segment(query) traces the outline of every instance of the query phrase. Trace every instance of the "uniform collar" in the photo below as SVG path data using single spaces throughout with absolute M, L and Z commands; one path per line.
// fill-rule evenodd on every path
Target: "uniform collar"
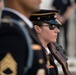
M 30 28 L 33 28 L 33 24 L 32 23 L 29 19 L 19 12 L 13 9 L 9 8 L 4 8 L 2 9 L 8 11 L 12 12 L 21 18 Z
M 47 46 L 45 46 L 47 47 L 43 46 L 48 54 L 52 53 L 51 52 Z

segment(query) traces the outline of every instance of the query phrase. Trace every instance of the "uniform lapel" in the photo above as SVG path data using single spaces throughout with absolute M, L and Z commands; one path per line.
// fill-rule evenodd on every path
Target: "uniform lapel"
M 17 20 L 21 20 L 22 19 L 15 14 L 9 11 L 3 10 L 2 12 L 2 16 L 0 17 L 4 18 L 8 18 Z

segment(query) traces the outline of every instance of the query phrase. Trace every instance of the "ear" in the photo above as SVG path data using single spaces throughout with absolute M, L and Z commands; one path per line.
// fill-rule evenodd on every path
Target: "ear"
M 35 25 L 34 28 L 36 32 L 36 33 L 40 33 L 41 32 L 41 28 L 37 25 Z

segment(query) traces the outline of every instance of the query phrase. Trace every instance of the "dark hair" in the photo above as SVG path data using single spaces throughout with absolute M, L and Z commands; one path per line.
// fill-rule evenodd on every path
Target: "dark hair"
M 31 21 L 33 22 L 33 25 L 43 26 L 41 25 L 45 22 L 41 21 Z

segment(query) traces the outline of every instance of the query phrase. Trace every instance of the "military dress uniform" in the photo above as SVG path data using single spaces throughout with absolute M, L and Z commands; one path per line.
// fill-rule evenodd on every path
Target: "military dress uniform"
M 51 25 L 53 25 L 60 26 L 61 24 L 57 19 L 57 18 L 56 14 L 60 12 L 59 10 L 48 10 L 42 9 L 38 12 L 36 12 L 31 15 L 30 20 L 35 23 L 38 22 L 42 21 L 43 23 L 47 23 Z M 58 69 L 54 61 L 54 58 L 51 52 L 51 49 L 50 51 L 48 47 L 46 49 L 44 46 L 43 53 L 44 54 L 46 54 L 47 61 L 46 59 L 48 71 L 48 75 L 58 75 Z M 37 25 L 38 25 L 38 24 L 34 24 Z M 40 26 L 41 25 L 39 25 L 39 26 Z M 49 28 L 50 28 L 50 27 L 49 26 Z M 43 33 L 43 35 L 44 35 L 44 34 Z M 47 49 L 48 49 L 48 50 L 47 51 Z M 49 51 L 49 54 L 48 52 Z
M 42 50 L 43 48 L 40 43 L 37 37 L 36 36 L 36 35 L 33 29 L 30 28 L 27 23 L 23 21 L 21 17 L 18 16 L 20 15 L 15 14 L 15 13 L 8 10 L 3 10 L 2 13 L 2 18 L 6 18 L 13 19 L 19 22 L 20 24 L 24 25 L 28 32 L 31 38 L 32 44 L 33 56 L 33 60 L 32 60 L 29 62 L 27 62 L 27 60 L 30 55 L 28 55 L 28 51 L 29 53 L 28 49 L 27 42 L 24 42 L 24 39 L 22 39 L 16 35 L 18 34 L 18 31 L 17 33 L 15 29 L 16 34 L 15 32 L 13 35 L 15 34 L 16 36 L 16 37 L 10 35 L 9 37 L 8 34 L 3 35 L 4 32 L 6 33 L 4 30 L 0 36 L 0 60 L 1 62 L 4 58 L 8 59 L 6 58 L 9 56 L 13 58 L 12 60 L 14 60 L 14 62 L 8 60 L 10 63 L 11 66 L 12 62 L 14 66 L 15 64 L 16 73 L 12 70 L 10 70 L 14 73 L 9 75 L 47 75 L 46 60 L 46 56 L 47 55 L 43 54 Z M 9 64 L 6 64 L 6 66 L 5 71 L 6 69 L 5 75 L 9 74 L 10 69 L 7 65 Z M 30 63 L 33 65 L 29 68 L 27 72 L 25 72 L 27 68 L 27 64 L 29 65 Z M 11 28 L 11 30 L 9 27 L 11 33 L 12 31 L 14 32 L 14 29 Z M 1 69 L 5 66 L 3 65 L 1 66 L 1 64 L 0 65 L 0 69 Z M 6 29 L 7 33 L 8 33 L 8 26 Z M 2 70 L 0 71 L 4 72 L 4 70 Z M 3 36 L 7 35 L 6 36 L 6 37 Z M 27 41 L 26 39 L 25 41 Z

